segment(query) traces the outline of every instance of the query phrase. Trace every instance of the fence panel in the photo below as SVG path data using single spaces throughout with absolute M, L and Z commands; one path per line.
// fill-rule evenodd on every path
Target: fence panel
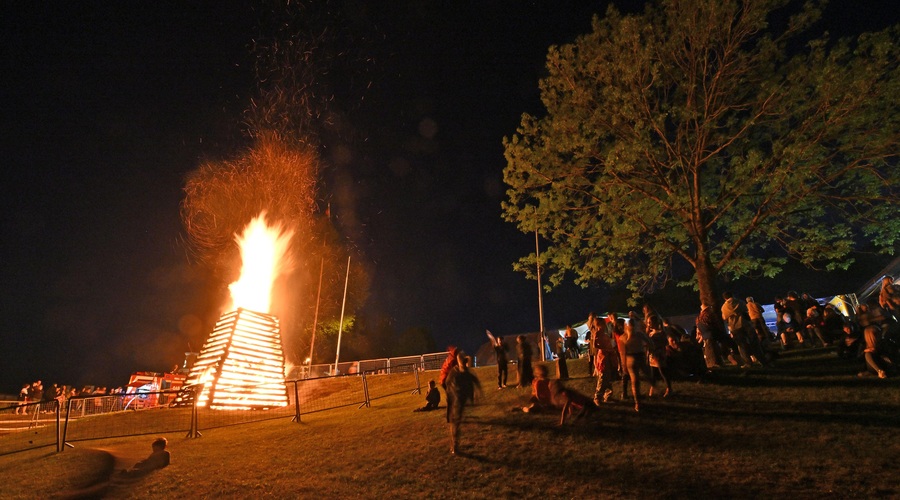
M 191 431 L 191 406 L 171 407 L 176 397 L 175 391 L 78 397 L 67 400 L 63 409 L 57 401 L 21 405 L 12 404 L 0 406 L 0 455 L 71 442 L 119 437 Z M 339 375 L 286 380 L 289 405 L 267 410 L 224 410 L 198 409 L 198 429 L 208 429 L 264 420 L 291 417 L 342 407 L 368 405 L 372 400 L 399 394 L 420 392 L 422 386 L 435 376 L 425 371 L 439 369 L 447 356 L 446 352 L 416 356 L 347 362 L 338 364 Z M 316 371 L 307 368 L 306 377 Z
M 66 443 L 97 439 L 188 431 L 190 424 L 190 408 L 172 408 L 168 405 L 174 401 L 176 393 L 171 391 L 105 396 L 94 396 L 76 397 L 68 399 L 63 434 Z
M 421 362 L 416 362 L 403 365 L 397 365 L 391 367 L 390 373 L 383 373 L 367 372 L 365 374 L 370 401 L 377 399 L 400 394 L 405 394 L 420 393 L 422 383 L 420 377 Z
M 290 381 L 291 384 L 296 384 L 299 401 L 299 414 L 305 414 L 352 405 L 360 406 L 366 403 L 363 378 L 359 376 L 349 375 L 350 376 L 324 377 Z
M 388 373 L 390 368 L 391 362 L 390 358 L 377 359 L 363 360 L 359 361 L 358 369 L 359 373 L 367 372 L 378 373 Z
M 4 455 L 17 452 L 51 446 L 58 446 L 58 413 L 59 403 L 54 400 L 47 402 L 41 402 L 10 406 L 0 409 L 0 455 Z
M 449 353 L 446 350 L 445 352 L 425 354 L 421 356 L 423 365 L 423 370 L 439 370 L 443 364 Z

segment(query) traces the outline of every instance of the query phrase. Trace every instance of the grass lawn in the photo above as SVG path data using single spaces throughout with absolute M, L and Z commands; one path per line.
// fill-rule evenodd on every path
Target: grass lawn
M 489 498 L 502 497 L 557 498 L 861 498 L 900 497 L 900 379 L 858 378 L 859 362 L 838 361 L 831 350 L 790 351 L 774 368 L 722 369 L 714 383 L 675 382 L 676 397 L 645 399 L 638 414 L 629 401 L 605 404 L 592 417 L 557 428 L 558 414 L 533 415 L 510 410 L 525 403 L 529 394 L 512 388 L 496 391 L 493 367 L 476 369 L 485 391 L 468 413 L 462 427 L 462 454 L 449 455 L 449 439 L 443 412 L 414 413 L 410 410 L 423 404 L 422 396 L 402 394 L 375 399 L 371 408 L 350 407 L 304 415 L 300 424 L 283 419 L 209 430 L 199 439 L 186 439 L 183 434 L 168 435 L 173 464 L 138 480 L 113 480 L 104 492 L 111 498 L 300 498 L 343 497 L 366 498 Z M 40 498 L 77 493 L 114 467 L 125 467 L 149 453 L 151 436 L 77 443 L 59 455 L 45 449 L 0 457 L 0 489 L 4 498 Z M 571 362 L 568 386 L 592 395 L 593 380 L 586 377 L 586 364 L 582 360 Z

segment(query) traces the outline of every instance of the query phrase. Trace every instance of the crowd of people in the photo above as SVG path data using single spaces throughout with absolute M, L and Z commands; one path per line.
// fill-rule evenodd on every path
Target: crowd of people
M 32 412 L 48 412 L 53 410 L 54 402 L 58 402 L 60 407 L 64 407 L 69 398 L 85 396 L 99 396 L 125 394 L 124 388 L 120 387 L 109 390 L 105 387 L 85 386 L 79 389 L 70 385 L 60 385 L 55 383 L 45 388 L 41 380 L 28 383 L 24 383 L 19 392 L 17 399 L 16 414 L 26 414 Z
M 609 312 L 604 319 L 592 313 L 588 314 L 586 341 L 590 375 L 597 378 L 593 399 L 566 387 L 563 382 L 568 378 L 567 358 L 581 356 L 573 329 L 568 327 L 557 348 L 557 378 L 549 379 L 545 365 L 532 366 L 532 349 L 522 334 L 516 338 L 518 387 L 531 389 L 530 400 L 521 410 L 527 413 L 561 411 L 559 426 L 570 417 L 574 420 L 615 399 L 614 382 L 621 381 L 621 401 L 631 399 L 637 412 L 643 396 L 640 385 L 642 378 L 649 381 L 648 398 L 660 394 L 664 398 L 674 395 L 673 381 L 677 379 L 703 381 L 724 365 L 746 367 L 772 365 L 783 350 L 811 347 L 834 348 L 840 358 L 862 361 L 864 368 L 858 375 L 885 378 L 896 373 L 900 355 L 900 288 L 890 276 L 885 276 L 879 297 L 844 314 L 831 304 L 823 305 L 808 294 L 791 291 L 775 299 L 776 331 L 770 329 L 763 317 L 763 307 L 751 296 L 742 300 L 730 292 L 724 292 L 719 312 L 704 302 L 691 332 L 663 317 L 649 304 L 643 305 L 642 314 L 631 310 L 626 317 Z M 465 406 L 473 400 L 480 383 L 468 367 L 469 357 L 451 346 L 439 378 L 447 396 L 447 421 L 450 426 L 451 453 L 456 453 L 459 443 L 459 428 Z M 508 387 L 508 348 L 503 338 L 490 335 L 498 364 L 497 389 Z

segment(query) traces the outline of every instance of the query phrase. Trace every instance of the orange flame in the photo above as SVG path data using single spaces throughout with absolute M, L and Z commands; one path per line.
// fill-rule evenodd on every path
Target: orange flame
M 293 231 L 283 228 L 280 224 L 268 225 L 266 221 L 266 215 L 263 211 L 247 225 L 242 235 L 236 235 L 235 239 L 240 248 L 242 260 L 241 274 L 238 280 L 229 285 L 232 302 L 230 309 L 243 308 L 263 313 L 270 313 L 273 285 L 278 277 L 289 270 L 290 261 L 288 252 Z

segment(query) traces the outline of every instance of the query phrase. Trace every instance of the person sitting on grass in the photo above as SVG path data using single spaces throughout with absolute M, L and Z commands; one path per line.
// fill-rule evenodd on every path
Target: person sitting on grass
M 791 312 L 786 311 L 778 316 L 778 320 L 776 324 L 777 328 L 777 333 L 783 343 L 783 348 L 788 349 L 795 336 L 798 344 L 802 346 L 804 342 L 802 335 L 800 332 L 798 324 L 794 319 Z
M 552 397 L 549 386 L 550 382 L 547 378 L 547 368 L 542 365 L 538 365 L 533 368 L 535 378 L 532 382 L 532 394 L 527 406 L 523 407 L 522 411 L 526 413 L 536 413 L 549 410 L 553 407 Z
M 429 380 L 429 389 L 425 397 L 426 403 L 423 407 L 412 410 L 416 412 L 429 411 L 438 409 L 441 397 L 434 380 Z
M 167 439 L 163 437 L 159 437 L 153 441 L 151 445 L 152 449 L 152 453 L 145 459 L 137 463 L 130 469 L 121 471 L 123 475 L 135 477 L 144 475 L 154 470 L 162 469 L 170 464 L 170 453 L 166 450 L 167 446 Z
M 863 344 L 859 330 L 853 325 L 847 323 L 842 326 L 842 334 L 840 338 L 837 342 L 837 354 L 840 359 L 854 359 L 860 357 Z

